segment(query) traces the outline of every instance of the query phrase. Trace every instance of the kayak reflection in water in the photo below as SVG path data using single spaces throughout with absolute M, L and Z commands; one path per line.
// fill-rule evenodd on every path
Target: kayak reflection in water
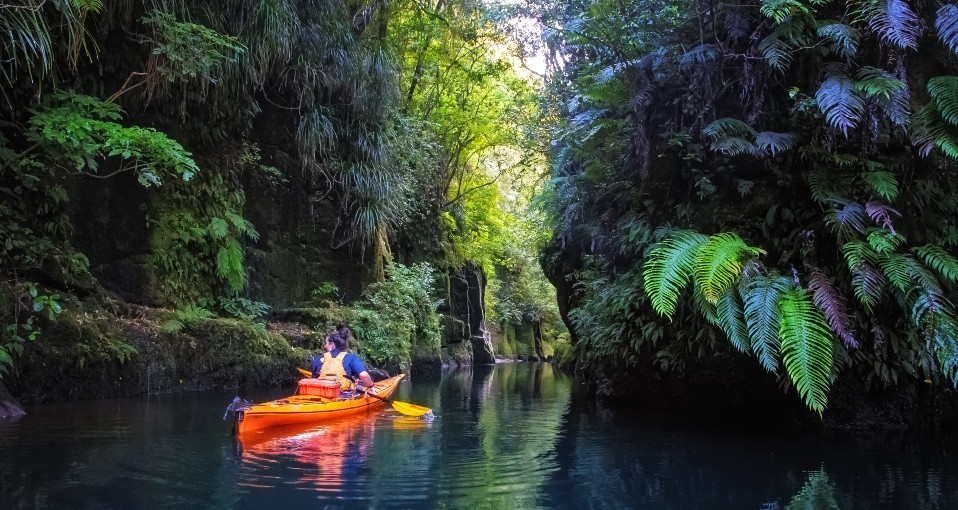
M 328 491 L 342 488 L 348 480 L 359 474 L 365 464 L 365 458 L 374 434 L 375 424 L 367 413 L 346 417 L 320 425 L 314 424 L 291 427 L 277 427 L 246 441 L 239 439 L 242 463 L 254 468 L 253 479 L 240 482 L 245 485 L 258 486 L 262 483 L 272 485 L 278 477 L 296 485 Z M 275 469 L 289 468 L 287 473 L 276 473 Z

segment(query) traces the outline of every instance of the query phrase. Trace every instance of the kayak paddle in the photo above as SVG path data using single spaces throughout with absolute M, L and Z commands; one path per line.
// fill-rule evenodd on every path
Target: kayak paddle
M 398 412 L 408 416 L 419 417 L 432 413 L 431 409 L 426 407 L 385 398 L 368 391 L 363 391 L 363 394 L 370 396 L 388 403 Z M 301 368 L 297 368 L 297 371 L 303 376 L 308 378 L 312 376 L 311 372 Z

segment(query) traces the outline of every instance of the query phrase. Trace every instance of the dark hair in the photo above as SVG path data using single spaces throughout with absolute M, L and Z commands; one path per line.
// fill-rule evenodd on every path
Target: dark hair
M 350 328 L 344 324 L 341 324 L 337 326 L 336 330 L 344 339 L 348 340 L 352 334 Z
M 345 350 L 347 342 L 345 337 L 339 332 L 335 332 L 331 334 L 326 338 L 332 341 L 337 349 L 341 350 Z

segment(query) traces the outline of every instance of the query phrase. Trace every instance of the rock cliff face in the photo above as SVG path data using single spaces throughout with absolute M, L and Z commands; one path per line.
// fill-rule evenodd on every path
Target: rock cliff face
M 447 310 L 443 313 L 446 317 L 443 332 L 443 362 L 461 364 L 495 364 L 495 356 L 489 332 L 485 330 L 485 304 L 484 299 L 486 280 L 480 268 L 470 263 L 459 270 L 451 273 L 449 277 Z

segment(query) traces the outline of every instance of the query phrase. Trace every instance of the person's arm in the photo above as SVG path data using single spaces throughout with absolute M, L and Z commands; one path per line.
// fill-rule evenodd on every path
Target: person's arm
M 321 371 L 322 365 L 322 358 L 315 356 L 312 358 L 311 373 L 311 378 L 317 378 Z
M 350 369 L 353 374 L 358 374 L 359 381 L 365 388 L 369 388 L 373 386 L 374 382 L 360 359 L 355 355 L 351 355 L 349 362 Z

